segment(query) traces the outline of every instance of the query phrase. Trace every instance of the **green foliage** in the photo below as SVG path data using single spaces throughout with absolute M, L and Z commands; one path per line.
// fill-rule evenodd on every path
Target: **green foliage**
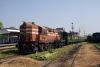
M 52 48 L 47 51 L 42 52 L 37 52 L 37 56 L 36 58 L 36 53 L 25 55 L 23 55 L 23 56 L 32 58 L 38 60 L 50 60 L 55 58 L 63 53 L 67 53 L 72 49 L 77 46 L 81 44 L 73 44 L 72 45 L 64 46 L 63 48 L 53 49 Z M 18 49 L 16 48 L 14 49 L 12 49 L 0 50 L 0 58 L 10 57 L 13 56 L 18 55 Z M 48 51 L 52 52 L 56 51 L 54 52 L 58 52 L 54 54 L 47 58 L 42 58 L 40 57 L 48 53 L 49 53 Z M 84 42 L 82 44 L 84 44 L 84 45 L 88 43 Z M 63 57 L 62 56 L 62 58 L 63 58 Z
M 4 23 L 0 22 L 0 29 L 3 29 L 3 24 Z
M 52 49 L 52 48 L 47 51 L 42 52 L 38 52 L 37 54 L 37 58 L 35 54 L 29 54 L 24 56 L 28 57 L 38 60 L 51 60 L 64 53 L 68 53 L 70 50 L 79 45 L 81 44 L 73 44 L 71 45 L 65 46 L 62 48 Z M 57 52 L 57 53 L 52 55 L 47 58 L 41 58 L 41 56 L 42 56 L 48 53 L 48 52 L 51 53 L 49 52 L 53 53 L 51 52 Z M 84 44 L 84 45 L 88 43 L 83 42 L 82 44 Z
M 37 60 L 43 60 L 45 59 L 41 58 L 41 56 L 47 54 L 48 52 L 49 51 L 46 51 L 42 52 L 37 52 L 37 56 L 36 58 L 36 53 L 25 55 L 25 57 L 29 57 Z
M 51 47 L 48 51 L 50 52 L 48 53 L 52 53 L 56 51 L 52 48 Z
M 100 44 L 95 44 L 95 45 L 100 51 Z
M 18 54 L 18 50 L 15 48 L 16 49 L 12 49 L 0 50 L 0 58 L 4 58 L 14 56 Z
M 8 28 L 12 29 L 17 29 L 15 27 L 11 26 L 11 27 Z

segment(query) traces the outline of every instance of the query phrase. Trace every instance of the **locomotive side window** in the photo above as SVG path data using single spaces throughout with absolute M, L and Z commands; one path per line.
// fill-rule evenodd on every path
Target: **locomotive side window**
M 39 32 L 38 30 L 39 34 L 47 34 L 47 30 L 45 28 L 39 27 Z
M 47 30 L 45 28 L 43 31 L 43 34 L 47 34 Z
M 39 27 L 39 31 L 38 29 L 39 34 L 42 34 L 42 27 Z

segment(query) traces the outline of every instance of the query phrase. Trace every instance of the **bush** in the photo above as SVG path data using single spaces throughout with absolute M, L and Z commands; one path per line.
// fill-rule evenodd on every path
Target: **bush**
M 56 51 L 52 48 L 51 47 L 48 51 L 50 52 L 48 53 L 52 53 Z

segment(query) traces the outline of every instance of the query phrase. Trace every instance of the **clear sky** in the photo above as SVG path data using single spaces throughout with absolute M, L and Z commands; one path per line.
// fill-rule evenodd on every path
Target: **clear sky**
M 19 27 L 22 23 L 22 21 L 31 21 L 36 22 L 34 23 L 42 26 L 46 26 L 52 28 L 56 28 L 63 27 L 67 30 L 65 31 L 70 31 L 71 29 L 71 24 L 73 21 L 74 27 L 74 31 L 79 31 L 79 27 L 80 27 L 81 33 L 81 35 L 83 35 L 85 30 L 86 34 L 87 34 L 95 32 L 100 32 L 100 0 L 0 0 L 0 20 L 3 24 L 4 27 L 7 28 L 11 26 L 13 26 L 17 28 L 19 28 Z

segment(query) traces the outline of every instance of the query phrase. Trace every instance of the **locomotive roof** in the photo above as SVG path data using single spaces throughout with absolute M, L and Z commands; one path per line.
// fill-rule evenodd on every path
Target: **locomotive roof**
M 23 27 L 24 23 L 27 27 L 31 27 L 33 24 L 37 26 L 35 27 L 43 27 L 41 28 L 45 29 L 53 31 L 58 32 L 59 30 L 53 28 L 45 27 L 47 26 L 42 26 L 38 25 L 33 22 L 26 22 L 24 21 L 22 25 L 19 27 Z

